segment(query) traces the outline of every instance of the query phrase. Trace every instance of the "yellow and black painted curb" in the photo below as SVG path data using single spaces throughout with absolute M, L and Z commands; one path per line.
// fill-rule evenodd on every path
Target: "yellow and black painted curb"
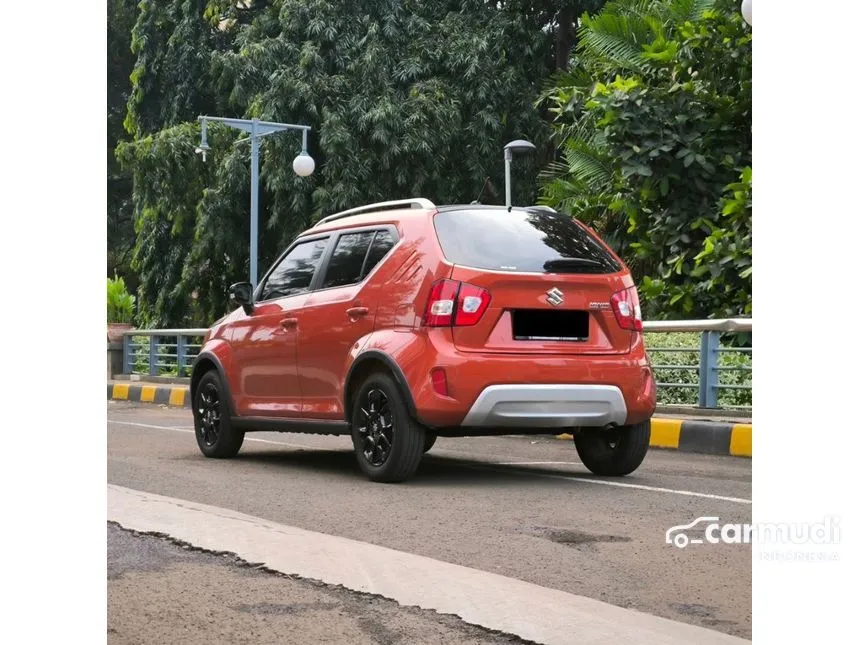
M 150 385 L 138 385 L 131 383 L 108 383 L 107 388 L 107 399 L 112 400 L 124 400 L 138 402 L 154 403 L 180 407 L 190 407 L 189 387 L 185 386 L 166 385 L 162 386 Z
M 660 418 L 656 417 L 651 419 L 650 447 L 672 449 L 685 452 L 752 457 L 752 424 L 705 420 Z M 557 435 L 561 439 L 573 439 L 571 434 Z
M 686 452 L 752 457 L 752 424 L 699 420 L 660 418 L 652 418 L 650 443 L 651 447 L 670 449 Z M 107 396 L 109 400 L 122 400 L 153 403 L 179 407 L 190 407 L 189 386 L 165 385 L 138 385 L 131 383 L 115 383 L 107 385 Z M 573 439 L 571 434 L 558 435 L 559 439 Z

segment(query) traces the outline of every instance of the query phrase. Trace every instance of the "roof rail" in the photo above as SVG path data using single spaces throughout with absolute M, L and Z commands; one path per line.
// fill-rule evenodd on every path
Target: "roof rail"
M 557 211 L 551 207 L 544 205 L 533 205 L 528 208 L 534 209 L 541 210 L 554 213 L 557 213 Z
M 318 226 L 339 219 L 355 215 L 383 210 L 393 210 L 403 208 L 431 209 L 437 207 L 430 200 L 423 198 L 413 198 L 411 199 L 398 200 L 374 203 L 336 213 L 325 217 L 319 220 L 314 226 Z

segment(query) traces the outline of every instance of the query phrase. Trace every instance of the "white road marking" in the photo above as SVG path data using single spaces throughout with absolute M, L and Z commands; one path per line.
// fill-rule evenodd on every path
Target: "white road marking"
M 581 462 L 571 461 L 512 461 L 508 462 L 499 462 L 499 465 L 582 465 Z
M 194 431 L 193 427 L 185 426 L 166 426 L 125 421 L 121 421 L 112 419 L 108 419 L 108 423 L 140 427 L 187 432 L 192 432 Z
M 602 485 L 644 490 L 648 491 L 674 494 L 684 496 L 689 496 L 745 504 L 752 504 L 752 500 L 748 499 L 675 489 L 614 481 L 593 479 L 576 475 L 566 475 L 543 473 L 534 473 L 525 471 L 509 470 L 507 472 L 528 476 L 533 476 L 575 482 L 581 482 Z M 496 470 L 477 464 L 470 464 L 463 467 L 470 468 Z M 491 466 L 495 464 L 487 464 Z
M 162 533 L 205 550 L 234 553 L 248 562 L 261 563 L 273 570 L 392 599 L 403 606 L 416 606 L 459 616 L 467 622 L 548 645 L 626 643 L 641 645 L 741 645 L 749 641 L 693 625 L 682 623 L 507 577 L 346 538 L 309 531 L 242 514 L 235 511 L 108 485 L 108 519 L 134 531 Z
M 594 479 L 572 475 L 557 475 L 548 473 L 520 471 L 505 468 L 503 472 L 528 476 L 594 484 L 599 485 L 636 489 L 652 492 L 664 493 L 752 505 L 752 499 L 742 498 L 660 487 L 616 481 Z M 476 469 L 501 470 L 497 466 L 510 465 L 567 464 L 577 464 L 577 462 L 485 462 L 486 465 L 480 464 L 463 464 L 463 467 Z M 170 426 L 164 426 L 108 419 L 108 423 L 118 424 L 181 432 L 194 432 L 193 428 Z M 245 437 L 247 441 L 307 449 L 314 449 L 318 447 L 302 444 Z M 470 455 L 474 458 L 479 456 L 463 451 L 449 450 L 453 452 Z M 438 454 L 445 452 L 440 450 Z
M 120 421 L 109 419 L 107 423 L 110 423 L 165 430 L 190 433 L 194 433 L 193 427 L 171 426 L 163 426 L 124 421 Z M 256 438 L 251 438 L 246 436 L 245 441 L 287 446 L 306 449 L 314 447 L 301 444 L 268 440 Z
M 753 500 L 749 499 L 688 491 L 621 482 L 598 480 L 576 477 L 567 477 L 559 475 L 547 475 L 548 477 L 578 481 L 610 486 L 646 490 L 654 492 L 662 492 L 686 496 L 690 496 L 751 505 Z

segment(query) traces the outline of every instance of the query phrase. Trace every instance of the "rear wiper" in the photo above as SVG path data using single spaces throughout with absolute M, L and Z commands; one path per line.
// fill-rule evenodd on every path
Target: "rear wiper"
M 603 265 L 600 262 L 585 258 L 559 258 L 546 261 L 543 266 L 544 270 L 550 272 L 565 272 L 565 270 L 573 270 L 581 268 L 591 268 L 595 267 L 602 268 Z

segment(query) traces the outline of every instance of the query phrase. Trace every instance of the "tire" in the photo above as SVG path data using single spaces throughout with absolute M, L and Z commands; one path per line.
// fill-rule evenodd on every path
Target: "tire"
M 434 445 L 437 439 L 437 435 L 433 433 L 425 431 L 425 438 L 423 452 L 425 453 L 429 451 Z
M 401 393 L 393 379 L 386 373 L 376 372 L 369 375 L 360 386 L 354 400 L 351 418 L 351 431 L 355 453 L 360 467 L 371 481 L 392 483 L 404 481 L 414 474 L 423 455 L 427 435 L 423 427 L 410 417 Z
M 650 439 L 650 420 L 638 424 L 607 429 L 585 428 L 574 434 L 574 442 L 580 458 L 585 466 L 594 474 L 609 476 L 624 476 L 636 470 L 642 462 L 648 450 Z
M 227 400 L 228 394 L 217 371 L 211 370 L 203 375 L 195 391 L 192 409 L 194 418 L 195 434 L 199 448 L 207 458 L 232 458 L 238 453 L 242 445 L 245 433 L 237 430 L 232 426 Z

